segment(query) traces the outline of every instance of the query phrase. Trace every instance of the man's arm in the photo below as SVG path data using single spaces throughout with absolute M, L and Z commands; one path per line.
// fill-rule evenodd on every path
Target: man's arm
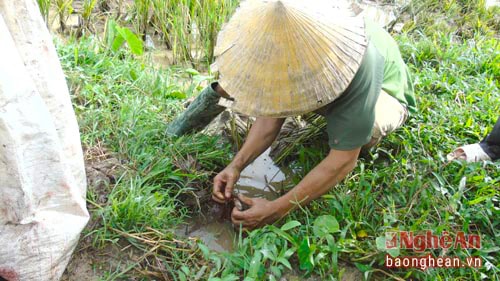
M 266 118 L 262 117 L 257 119 L 252 126 L 245 142 L 243 146 L 228 166 L 214 178 L 213 194 L 212 198 L 216 201 L 223 202 L 231 198 L 234 185 L 239 178 L 239 174 L 245 167 L 251 163 L 270 146 L 277 136 L 285 119 L 283 118 Z
M 250 229 L 262 226 L 273 222 L 284 216 L 297 207 L 297 204 L 304 205 L 326 193 L 334 186 L 340 182 L 355 167 L 360 148 L 348 151 L 331 150 L 328 156 L 302 179 L 302 181 L 285 195 L 273 201 L 268 201 L 264 199 L 253 199 L 242 196 L 239 198 L 252 208 L 242 212 L 233 208 L 232 219 L 234 224 L 241 224 L 246 228 Z
M 303 205 L 304 205 L 328 192 L 333 187 L 345 178 L 354 168 L 356 164 L 360 149 L 350 150 L 352 151 L 345 151 L 331 150 L 329 154 L 325 159 L 306 175 L 301 182 L 286 194 L 276 200 L 276 207 L 284 215 L 294 208 L 299 201 Z

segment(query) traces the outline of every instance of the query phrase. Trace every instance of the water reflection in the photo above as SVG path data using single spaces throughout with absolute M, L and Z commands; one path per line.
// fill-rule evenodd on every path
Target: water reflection
M 206 214 L 202 214 L 190 220 L 188 226 L 183 231 L 183 236 L 193 237 L 197 237 L 212 250 L 220 252 L 227 251 L 233 251 L 236 245 L 238 237 L 238 231 L 234 229 L 229 217 L 230 209 L 225 209 L 227 206 L 217 204 L 210 208 Z M 273 161 L 269 155 L 271 149 L 268 149 L 251 164 L 244 169 L 241 173 L 240 178 L 235 187 L 235 192 L 254 198 L 264 198 L 271 200 L 277 198 L 282 191 L 287 182 L 287 174 L 282 171 Z

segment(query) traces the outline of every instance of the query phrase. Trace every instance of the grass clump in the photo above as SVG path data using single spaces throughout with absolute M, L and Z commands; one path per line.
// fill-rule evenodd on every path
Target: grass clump
M 39 7 L 42 17 L 47 24 L 49 21 L 49 15 L 51 0 L 37 0 L 37 3 Z
M 55 0 L 55 6 L 56 10 L 59 20 L 60 27 L 62 32 L 65 32 L 66 28 L 66 22 L 68 18 L 73 11 L 72 3 L 73 5 L 73 0 Z M 44 6 L 47 2 L 45 1 Z M 50 5 L 50 1 L 49 4 L 47 5 Z
M 137 25 L 137 31 L 144 35 L 155 32 L 159 33 L 166 46 L 172 50 L 175 64 L 187 61 L 195 65 L 202 63 L 209 64 L 213 61 L 214 48 L 217 34 L 223 24 L 233 12 L 237 6 L 238 1 L 232 0 L 211 1 L 189 0 L 170 0 L 166 1 L 154 0 L 135 0 L 134 13 L 136 19 L 132 21 Z M 149 29 L 150 24 L 154 30 Z
M 98 0 L 84 0 L 83 3 L 81 14 L 83 23 L 82 24 L 84 28 L 90 29 L 91 27 L 91 20 L 92 14 L 97 4 Z
M 117 6 L 115 10 L 111 9 L 112 5 L 106 0 L 83 0 L 81 11 L 77 11 L 81 16 L 83 26 L 79 26 L 80 32 L 84 28 L 91 32 L 100 32 L 100 25 L 105 24 L 109 20 L 114 20 L 120 25 L 126 27 L 133 27 L 134 31 L 144 40 L 149 36 L 156 38 L 172 52 L 173 59 L 172 64 L 182 64 L 187 62 L 193 66 L 198 66 L 208 67 L 213 61 L 217 33 L 232 14 L 238 5 L 238 0 L 220 0 L 215 1 L 193 0 L 135 0 L 129 3 L 122 0 L 117 1 Z M 55 18 L 51 19 L 49 14 L 51 7 L 54 8 L 58 18 L 62 34 L 67 31 L 66 22 L 73 11 L 73 0 L 37 0 L 42 16 L 49 27 Z M 126 11 L 126 18 L 122 13 L 122 6 Z
M 107 49 L 94 39 L 83 39 L 59 45 L 58 50 L 71 89 L 73 102 L 79 123 L 84 147 L 104 146 L 120 158 L 126 167 L 126 172 L 110 185 L 105 204 L 96 203 L 99 190 L 89 190 L 88 199 L 94 220 L 99 222 L 95 228 L 84 234 L 92 238 L 95 248 L 126 241 L 145 254 L 144 259 L 137 263 L 135 269 L 140 270 L 149 258 L 168 260 L 171 273 L 183 265 L 198 266 L 196 244 L 192 241 L 174 242 L 174 230 L 189 212 L 182 201 L 194 191 L 210 188 L 208 183 L 214 173 L 226 163 L 229 153 L 229 145 L 219 144 L 217 138 L 201 135 L 169 140 L 164 133 L 166 125 L 183 107 L 182 100 L 200 88 L 198 77 L 194 77 L 183 70 L 174 68 L 161 70 L 156 70 L 136 59 L 125 48 L 115 52 Z M 121 276 L 133 268 L 119 270 L 109 276 L 110 280 Z M 136 237 L 148 237 L 141 240 Z

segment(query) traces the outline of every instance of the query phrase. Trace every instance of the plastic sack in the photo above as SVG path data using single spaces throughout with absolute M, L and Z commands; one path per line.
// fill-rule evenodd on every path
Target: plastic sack
M 78 241 L 79 235 L 89 219 L 85 201 L 86 183 L 83 159 L 78 127 L 64 76 L 50 35 L 40 14 L 35 0 L 0 0 L 0 265 L 0 277 L 9 280 L 59 280 Z

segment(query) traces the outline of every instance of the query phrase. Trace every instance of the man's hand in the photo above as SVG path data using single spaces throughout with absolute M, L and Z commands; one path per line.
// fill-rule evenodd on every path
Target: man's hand
M 225 203 L 232 198 L 232 193 L 235 184 L 238 180 L 240 176 L 240 172 L 236 167 L 228 166 L 222 171 L 214 178 L 212 197 L 214 201 L 221 203 Z
M 231 215 L 232 221 L 235 226 L 239 226 L 241 224 L 244 229 L 250 230 L 261 227 L 267 224 L 271 224 L 281 218 L 282 216 L 278 211 L 279 208 L 276 208 L 274 201 L 269 201 L 265 199 L 259 198 L 249 198 L 240 194 L 239 193 L 238 197 L 242 202 L 250 206 L 250 208 L 244 211 L 240 211 L 235 207 L 233 210 Z

